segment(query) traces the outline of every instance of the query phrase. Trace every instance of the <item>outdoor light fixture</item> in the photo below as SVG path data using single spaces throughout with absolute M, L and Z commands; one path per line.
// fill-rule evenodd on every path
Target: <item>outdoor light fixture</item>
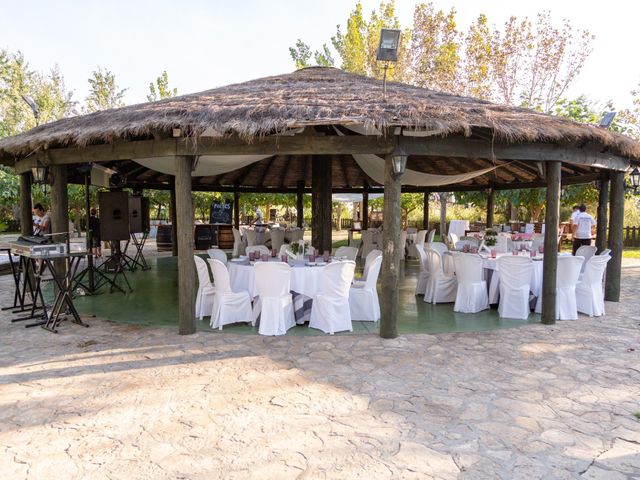
M 636 193 L 638 188 L 640 185 L 640 171 L 639 171 L 637 166 L 634 168 L 630 174 L 630 180 L 632 189 L 633 187 L 634 193 Z
M 387 71 L 389 67 L 389 62 L 397 62 L 401 31 L 398 29 L 390 29 L 382 28 L 380 35 L 380 40 L 376 60 L 385 62 L 384 66 L 383 81 L 383 102 L 386 98 L 386 81 Z
M 606 112 L 600 121 L 599 126 L 600 127 L 607 129 L 610 127 L 616 115 L 616 112 Z
M 408 155 L 407 154 L 398 143 L 395 148 L 391 156 L 393 172 L 397 177 L 405 173 Z
M 33 183 L 38 184 L 45 184 L 47 181 L 47 167 L 38 162 L 37 167 L 32 167 L 31 172 L 32 170 Z

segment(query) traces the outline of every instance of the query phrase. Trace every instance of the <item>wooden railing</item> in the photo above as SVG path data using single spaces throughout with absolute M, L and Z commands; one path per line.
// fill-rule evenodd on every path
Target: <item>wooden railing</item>
M 624 228 L 623 243 L 624 247 L 640 247 L 640 226 L 628 226 Z

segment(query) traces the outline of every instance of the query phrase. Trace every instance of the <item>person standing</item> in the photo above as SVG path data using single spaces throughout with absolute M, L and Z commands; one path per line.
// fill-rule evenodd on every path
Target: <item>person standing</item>
M 33 228 L 33 236 L 42 236 L 51 233 L 51 227 L 50 216 L 46 211 L 41 203 L 36 203 L 32 210 L 33 215 L 34 213 Z
M 585 245 L 590 245 L 592 237 L 592 229 L 596 224 L 595 220 L 590 214 L 586 212 L 586 205 L 580 205 L 578 215 L 576 215 L 573 225 L 573 255 L 575 255 L 579 247 Z
M 94 207 L 90 211 L 90 215 L 88 223 L 88 229 L 90 233 L 91 237 L 91 242 L 92 252 L 94 256 L 101 257 L 101 249 L 100 226 L 100 221 L 97 215 L 97 211 Z
M 255 217 L 254 224 L 258 225 L 262 225 L 264 223 L 263 214 L 261 210 L 260 210 L 258 206 L 256 206 L 255 209 Z
M 579 207 L 580 209 L 579 205 L 574 205 L 572 208 L 572 212 L 570 217 L 570 221 L 571 225 L 574 225 L 576 223 L 576 219 L 580 212 Z

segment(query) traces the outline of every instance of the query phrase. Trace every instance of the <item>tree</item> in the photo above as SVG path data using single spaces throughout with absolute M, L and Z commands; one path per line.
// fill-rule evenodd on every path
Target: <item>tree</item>
M 86 97 L 84 111 L 89 113 L 112 108 L 116 108 L 124 106 L 124 95 L 127 89 L 120 89 L 116 82 L 115 76 L 110 70 L 99 68 L 92 72 L 92 76 L 88 80 L 90 88 L 88 97 Z
M 169 84 L 168 75 L 165 69 L 161 75 L 156 78 L 155 85 L 152 81 L 149 85 L 150 94 L 147 96 L 147 100 L 151 102 L 159 100 L 173 97 L 177 95 L 177 88 L 170 89 Z

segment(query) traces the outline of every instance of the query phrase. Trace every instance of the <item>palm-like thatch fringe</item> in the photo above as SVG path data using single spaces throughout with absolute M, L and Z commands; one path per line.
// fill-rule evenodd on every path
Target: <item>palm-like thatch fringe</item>
M 504 106 L 473 98 L 453 95 L 399 83 L 388 83 L 387 88 L 387 101 L 382 101 L 382 85 L 380 81 L 331 68 L 311 67 L 288 74 L 264 78 L 164 100 L 102 111 L 86 115 L 64 119 L 37 127 L 25 133 L 0 140 L 0 159 L 16 158 L 46 147 L 78 146 L 169 134 L 173 128 L 180 128 L 188 135 L 196 137 L 205 131 L 226 135 L 237 135 L 249 141 L 255 137 L 310 125 L 343 125 L 358 124 L 386 131 L 391 127 L 400 126 L 438 131 L 443 136 L 454 134 L 470 135 L 473 129 L 487 129 L 498 142 L 542 142 L 572 144 L 592 143 L 613 153 L 634 159 L 640 159 L 640 144 L 621 134 L 526 109 Z

